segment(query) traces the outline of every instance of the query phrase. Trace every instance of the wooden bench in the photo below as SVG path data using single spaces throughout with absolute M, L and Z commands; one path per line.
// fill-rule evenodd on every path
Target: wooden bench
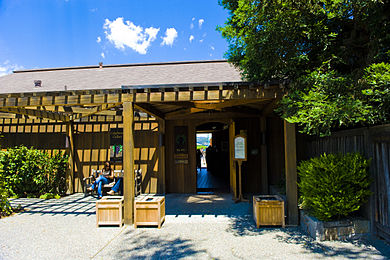
M 91 170 L 91 174 L 89 177 L 83 178 L 83 183 L 84 193 L 86 197 L 89 193 L 91 194 L 96 193 L 97 189 L 90 191 L 88 189 L 96 179 L 101 173 L 101 170 L 97 170 L 93 169 Z M 111 182 L 107 184 L 103 185 L 103 191 L 101 192 L 105 193 L 110 190 L 115 185 L 119 178 L 123 178 L 124 171 L 122 170 L 114 170 L 114 180 Z M 141 194 L 142 171 L 140 168 L 139 170 L 135 170 L 135 196 L 137 196 Z

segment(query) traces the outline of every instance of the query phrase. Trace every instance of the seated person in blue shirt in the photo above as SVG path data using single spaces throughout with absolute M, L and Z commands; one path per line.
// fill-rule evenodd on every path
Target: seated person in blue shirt
M 111 166 L 110 162 L 106 161 L 104 167 L 102 170 L 100 175 L 92 185 L 92 186 L 87 189 L 90 191 L 91 191 L 98 187 L 98 198 L 100 199 L 102 196 L 102 191 L 103 185 L 107 184 L 113 181 L 114 179 L 114 173 L 112 169 L 111 170 Z

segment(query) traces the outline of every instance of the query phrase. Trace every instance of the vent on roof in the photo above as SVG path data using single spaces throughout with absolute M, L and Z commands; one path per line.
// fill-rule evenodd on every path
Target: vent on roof
M 102 69 L 103 67 L 103 62 L 99 62 L 99 68 Z
M 41 87 L 42 85 L 42 81 L 40 80 L 34 80 L 34 86 L 37 87 Z

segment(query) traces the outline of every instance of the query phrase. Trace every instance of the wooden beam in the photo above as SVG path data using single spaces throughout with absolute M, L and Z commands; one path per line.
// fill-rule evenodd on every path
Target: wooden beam
M 74 106 L 91 105 L 89 106 L 108 104 L 122 104 L 122 94 L 118 93 L 116 94 L 107 94 L 85 95 L 62 95 L 44 96 L 4 97 L 0 98 L 0 108 L 6 108 L 10 107 L 14 108 L 18 107 L 41 106 Z M 133 97 L 131 95 L 130 99 Z
M 248 107 L 229 107 L 225 108 L 221 111 L 229 112 L 237 114 L 241 114 L 243 116 L 241 117 L 246 117 L 249 115 L 255 116 L 259 117 L 261 115 L 261 111 L 254 108 Z
M 94 94 L 77 94 L 79 91 L 72 94 L 67 92 L 49 93 L 33 93 L 30 95 L 23 93 L 5 96 L 0 97 L 0 107 L 6 108 L 10 107 L 47 106 L 74 106 L 89 105 L 118 104 L 123 102 L 123 95 L 127 95 L 127 98 L 132 102 L 140 103 L 165 102 L 180 101 L 178 102 L 195 101 L 202 101 L 235 100 L 249 100 L 274 99 L 282 95 L 282 91 L 279 86 L 274 87 L 264 88 L 260 86 L 256 87 L 243 87 L 230 89 L 201 91 L 192 90 L 178 91 L 179 92 L 165 90 L 160 92 L 142 93 L 120 93 L 117 91 L 114 93 L 102 93 L 104 90 L 99 91 Z M 84 93 L 93 93 L 93 91 L 87 91 Z M 216 91 L 216 95 L 212 94 Z
M 126 101 L 123 102 L 123 159 L 124 179 L 123 177 L 124 185 L 124 219 L 126 224 L 133 224 L 134 218 L 134 195 L 135 197 L 134 188 L 134 148 L 133 125 L 134 117 L 133 106 L 133 102 L 130 101 L 129 97 L 126 97 Z
M 165 114 L 160 111 L 152 106 L 152 105 L 145 103 L 138 103 L 133 106 L 137 109 L 150 115 L 161 120 L 164 120 Z
M 178 116 L 185 117 L 191 114 L 206 111 L 206 109 L 192 108 L 184 108 L 186 109 L 182 109 L 172 112 L 166 113 L 165 115 L 165 119 L 173 119 Z
M 0 118 L 10 118 L 8 119 L 19 118 L 16 116 L 18 116 L 17 114 L 4 112 L 5 113 L 0 113 Z
M 248 104 L 262 102 L 268 100 L 266 99 L 240 99 L 238 100 L 221 100 L 220 102 L 216 103 L 215 102 L 211 103 L 202 103 L 194 102 L 194 106 L 197 108 L 199 108 L 211 110 L 211 109 L 216 110 L 220 110 L 224 108 L 232 107 L 236 106 L 240 106 Z
M 74 186 L 75 188 L 74 177 L 75 172 L 74 161 L 74 150 L 75 152 L 74 143 L 73 130 L 74 128 L 72 123 L 67 121 L 66 125 L 67 151 L 69 158 L 68 160 L 69 164 L 69 171 L 67 175 L 68 190 L 67 191 L 68 194 L 73 194 L 75 191 Z
M 288 225 L 298 225 L 298 207 L 297 184 L 297 177 L 296 154 L 296 140 L 295 125 L 284 121 L 284 135 L 285 157 L 285 163 L 286 185 L 287 207 Z
M 93 108 L 89 109 L 83 108 L 83 110 L 78 109 L 76 108 L 72 108 L 72 111 L 75 112 L 75 110 L 84 111 L 81 113 L 79 113 L 75 115 L 72 115 L 72 120 L 81 119 L 79 118 L 88 117 L 94 115 L 100 112 L 105 111 L 120 105 L 120 103 L 116 103 L 112 104 L 103 104 Z
M 42 110 L 38 110 L 19 108 L 1 108 L 0 106 L 0 111 L 17 114 L 28 116 L 33 116 L 38 118 L 55 120 L 65 122 L 69 122 L 70 118 L 67 116 L 60 113 L 50 111 Z

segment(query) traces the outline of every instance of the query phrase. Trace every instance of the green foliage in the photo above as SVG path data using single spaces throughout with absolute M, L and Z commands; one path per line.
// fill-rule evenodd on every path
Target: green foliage
M 58 199 L 61 197 L 57 194 L 50 193 L 46 193 L 42 195 L 38 198 L 42 199 L 46 199 L 44 200 L 50 199 L 55 199 L 53 198 Z
M 8 195 L 9 197 L 8 191 L 6 188 L 5 177 L 2 171 L 0 171 L 0 217 L 3 216 L 10 214 L 12 211 L 12 209 L 10 205 L 8 199 Z
M 357 211 L 366 200 L 371 193 L 369 189 L 371 181 L 367 170 L 370 162 L 358 153 L 351 153 L 346 155 L 338 154 L 326 154 L 306 161 L 302 161 L 298 167 L 298 172 L 300 179 L 298 185 L 300 189 L 302 206 L 318 219 L 326 221 L 336 219 L 347 216 L 353 212 Z
M 229 49 L 226 55 L 230 62 L 240 69 L 245 80 L 266 83 L 272 81 L 286 82 L 287 93 L 282 101 L 278 111 L 285 120 L 302 126 L 301 131 L 308 134 L 327 135 L 335 128 L 358 125 L 369 125 L 390 122 L 388 75 L 390 70 L 390 2 L 374 0 L 327 0 L 299 1 L 223 0 L 219 2 L 231 13 L 224 27 L 218 28 L 229 43 Z
M 57 153 L 51 156 L 47 153 L 35 149 L 31 149 L 21 146 L 20 147 L 10 148 L 5 151 L 0 151 L 0 168 L 3 172 L 5 177 L 6 183 L 5 187 L 9 192 L 11 196 L 24 197 L 35 197 L 45 193 L 52 193 L 64 195 L 66 191 L 66 173 L 68 157 L 63 153 Z

